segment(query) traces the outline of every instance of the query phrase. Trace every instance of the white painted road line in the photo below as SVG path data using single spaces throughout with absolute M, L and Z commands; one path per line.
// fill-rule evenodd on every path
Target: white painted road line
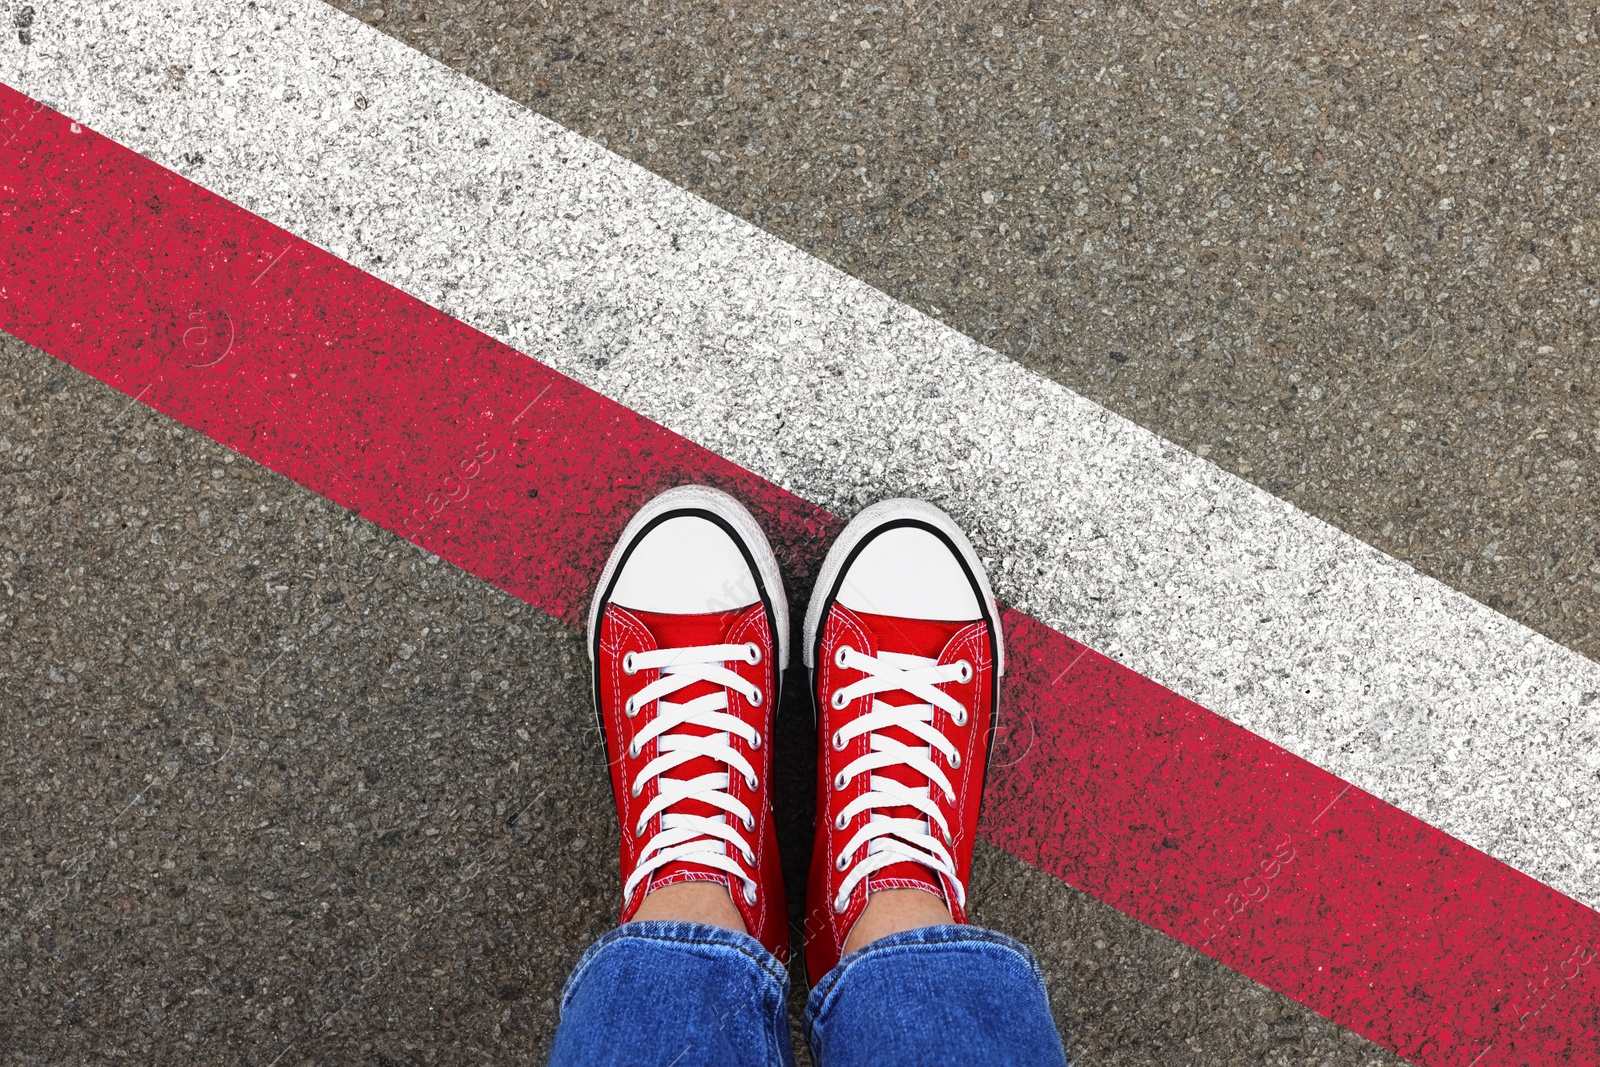
M 1600 904 L 1600 667 L 1262 492 L 315 0 L 259 0 L 253 8 L 217 0 L 69 0 L 38 12 L 31 46 L 0 42 L 0 79 L 791 490 L 843 515 L 886 495 L 924 495 L 954 513 L 988 559 L 1001 597 L 1173 689 L 1591 906 Z

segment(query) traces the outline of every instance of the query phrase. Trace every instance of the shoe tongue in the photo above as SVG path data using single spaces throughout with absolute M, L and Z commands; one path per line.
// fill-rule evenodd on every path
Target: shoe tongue
M 656 613 L 627 609 L 651 631 L 659 648 L 684 648 L 722 644 L 735 624 L 750 608 L 692 615 Z M 659 868 L 650 878 L 650 886 L 679 881 L 708 880 L 726 883 L 731 880 L 724 872 L 689 862 L 674 862 Z M 669 771 L 664 777 L 684 781 L 719 771 L 737 772 L 708 757 L 697 757 Z M 669 813 L 711 817 L 727 817 L 723 810 L 701 801 L 685 800 L 669 809 Z M 682 704 L 700 696 L 718 692 L 722 688 L 707 682 L 696 682 L 667 698 L 671 703 Z M 674 730 L 676 734 L 707 736 L 717 732 L 705 727 L 686 725 Z M 646 840 L 656 831 L 647 827 Z M 739 887 L 730 885 L 730 892 Z
M 901 618 L 855 612 L 856 617 L 873 634 L 879 657 L 894 666 L 904 669 L 935 665 L 950 640 L 971 623 Z M 928 890 L 943 900 L 945 895 L 941 880 L 930 868 L 912 861 L 900 861 L 887 866 L 869 876 L 869 890 L 909 885 Z M 909 767 L 896 766 L 875 771 L 907 786 L 927 789 L 937 802 L 944 799 L 938 787 Z M 895 707 L 921 703 L 917 697 L 902 690 L 879 693 L 876 699 Z M 925 742 L 902 728 L 894 727 L 882 732 L 889 738 L 923 750 L 927 749 Z M 890 818 L 906 818 L 927 821 L 923 813 L 909 805 L 874 811 Z M 933 762 L 950 773 L 941 756 Z M 931 827 L 934 836 L 938 838 L 937 827 Z
M 748 608 L 699 614 L 677 614 L 655 613 L 629 608 L 628 612 L 644 624 L 650 631 L 660 648 L 676 648 L 702 646 L 722 643 L 735 622 L 747 612 Z
M 874 636 L 879 651 L 924 657 L 936 661 L 952 638 L 971 623 L 936 620 L 913 619 L 854 612 L 856 616 Z M 897 704 L 909 701 L 890 700 Z

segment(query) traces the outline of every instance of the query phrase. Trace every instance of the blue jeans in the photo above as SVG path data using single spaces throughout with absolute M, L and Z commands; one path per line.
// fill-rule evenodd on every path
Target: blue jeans
M 565 986 L 551 1064 L 562 1067 L 610 1064 L 667 1067 L 793 1067 L 787 1011 L 789 984 L 787 970 L 751 936 L 719 927 L 683 922 L 649 921 L 628 923 L 602 937 L 580 960 Z M 1065 1052 L 1053 1023 L 1039 967 L 1026 948 L 1004 935 L 968 926 L 946 924 L 888 936 L 844 958 L 810 993 L 805 1012 L 806 1037 L 819 1067 L 949 1064 L 1066 1066 Z

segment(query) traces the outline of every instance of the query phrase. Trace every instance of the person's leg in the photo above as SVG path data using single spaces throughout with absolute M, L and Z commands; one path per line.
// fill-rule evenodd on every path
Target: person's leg
M 667 491 L 650 502 L 631 520 L 603 570 L 590 612 L 589 637 L 596 700 L 621 827 L 622 925 L 596 943 L 575 969 L 564 994 L 553 1063 L 787 1063 L 791 1059 L 786 1015 L 788 924 L 768 790 L 772 769 L 772 718 L 787 656 L 788 614 L 776 561 L 756 522 L 733 498 L 713 489 L 693 486 Z
M 868 1063 L 1065 1063 L 1037 966 L 1026 949 L 1002 935 L 966 927 L 966 889 L 1005 656 L 999 614 L 981 563 L 966 538 L 944 512 L 920 501 L 892 500 L 869 507 L 852 521 L 827 554 L 806 616 L 804 652 L 819 716 L 818 816 L 807 907 L 808 1039 L 823 1067 Z
M 787 1012 L 789 985 L 787 970 L 752 936 L 723 926 L 680 921 L 633 921 L 622 925 L 601 938 L 580 961 L 570 977 L 561 1002 L 561 1017 L 550 1062 L 553 1067 L 705 1065 L 709 1067 L 791 1067 L 792 1059 Z
M 893 1066 L 930 1064 L 1036 1067 L 1065 1066 L 1066 1060 L 1037 963 L 1024 946 L 1000 934 L 968 925 L 922 926 L 890 934 L 845 957 L 811 990 L 806 1009 L 806 1037 L 819 1067 Z
M 951 924 L 953 920 L 949 909 L 939 897 L 917 889 L 885 889 L 872 892 L 859 918 L 853 925 L 841 951 L 847 956 L 882 938 L 905 931 L 926 927 Z

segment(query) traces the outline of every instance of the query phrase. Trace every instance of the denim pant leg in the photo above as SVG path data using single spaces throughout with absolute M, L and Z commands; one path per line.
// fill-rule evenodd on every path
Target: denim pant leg
M 566 984 L 550 1064 L 565 1067 L 604 1065 L 743 1067 L 793 1067 L 786 1003 L 789 989 L 788 972 L 753 936 L 719 927 L 685 922 L 649 921 L 627 923 L 603 936 L 583 955 Z
M 1029 950 L 1002 934 L 968 926 L 946 925 L 912 930 L 885 937 L 844 958 L 810 993 L 806 1009 L 806 1036 L 819 1067 L 887 1067 L 931 1064 L 1044 1067 L 1067 1064 L 1063 1047 L 1051 1015 L 1041 972 Z

